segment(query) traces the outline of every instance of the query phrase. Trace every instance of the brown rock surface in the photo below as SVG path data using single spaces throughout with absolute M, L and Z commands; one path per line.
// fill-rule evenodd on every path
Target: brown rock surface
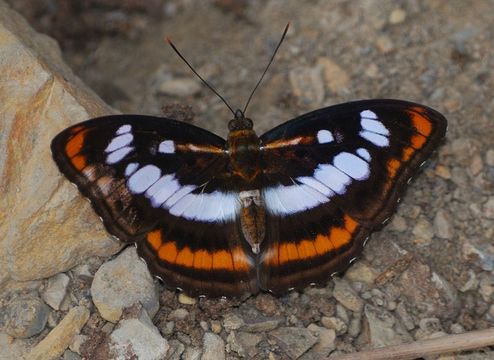
M 101 223 L 88 204 L 59 172 L 51 158 L 50 149 L 51 139 L 60 131 L 71 124 L 96 116 L 110 113 L 112 110 L 76 78 L 62 60 L 59 48 L 53 40 L 32 30 L 22 17 L 0 1 L 0 139 L 0 191 L 2 198 L 0 205 L 0 287 L 9 280 L 29 280 L 47 277 L 70 268 L 92 255 L 109 255 L 118 250 L 119 244 L 107 235 Z

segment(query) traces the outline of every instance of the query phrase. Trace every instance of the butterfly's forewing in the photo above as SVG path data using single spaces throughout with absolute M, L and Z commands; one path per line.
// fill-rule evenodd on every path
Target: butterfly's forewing
M 367 100 L 338 105 L 305 114 L 274 129 L 261 136 L 265 177 L 264 193 L 267 211 L 267 235 L 263 245 L 259 268 L 261 288 L 281 293 L 289 288 L 325 281 L 331 273 L 342 271 L 361 250 L 366 239 L 372 230 L 383 223 L 393 212 L 407 182 L 418 167 L 438 145 L 446 130 L 446 120 L 441 114 L 429 108 L 409 102 L 394 100 Z
M 238 211 L 237 193 L 227 174 L 226 168 L 228 160 L 223 139 L 205 130 L 183 123 L 167 119 L 145 116 L 117 115 L 90 120 L 70 127 L 55 137 L 52 143 L 53 156 L 60 169 L 90 200 L 109 232 L 125 242 L 136 242 L 139 253 L 147 262 L 152 273 L 164 279 L 167 286 L 185 288 L 190 295 L 234 295 L 258 290 L 252 280 L 254 271 L 253 264 L 239 235 L 235 219 Z

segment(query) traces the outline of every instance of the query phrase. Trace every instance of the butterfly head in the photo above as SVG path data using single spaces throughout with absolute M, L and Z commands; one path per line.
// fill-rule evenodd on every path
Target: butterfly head
M 245 117 L 243 112 L 239 109 L 237 109 L 234 114 L 235 115 L 234 119 L 230 120 L 229 125 L 228 123 L 228 128 L 230 132 L 241 130 L 252 130 L 253 128 L 253 123 L 251 119 Z

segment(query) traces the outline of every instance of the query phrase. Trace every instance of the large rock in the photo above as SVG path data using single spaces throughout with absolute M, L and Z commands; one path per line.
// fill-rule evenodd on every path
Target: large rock
M 76 77 L 62 60 L 59 48 L 53 40 L 34 31 L 21 16 L 16 13 L 0 0 L 0 193 L 2 197 L 0 204 L 0 287 L 10 280 L 23 281 L 48 277 L 68 269 L 80 263 L 87 257 L 95 255 L 107 256 L 116 252 L 120 245 L 108 236 L 98 218 L 89 205 L 60 173 L 51 158 L 50 142 L 55 135 L 69 125 L 97 116 L 111 113 L 112 109 L 106 105 Z

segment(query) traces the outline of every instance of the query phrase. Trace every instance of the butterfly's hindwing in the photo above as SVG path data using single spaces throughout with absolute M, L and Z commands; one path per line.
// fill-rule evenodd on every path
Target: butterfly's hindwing
M 289 288 L 327 279 L 331 273 L 341 271 L 348 266 L 351 259 L 359 254 L 368 235 L 392 214 L 407 182 L 417 168 L 438 144 L 446 130 L 446 121 L 443 116 L 433 110 L 420 105 L 398 100 L 368 100 L 334 106 L 309 113 L 284 124 L 261 136 L 266 174 L 264 192 L 267 211 L 269 215 L 267 235 L 263 245 L 263 256 L 260 262 L 261 288 L 282 292 Z

